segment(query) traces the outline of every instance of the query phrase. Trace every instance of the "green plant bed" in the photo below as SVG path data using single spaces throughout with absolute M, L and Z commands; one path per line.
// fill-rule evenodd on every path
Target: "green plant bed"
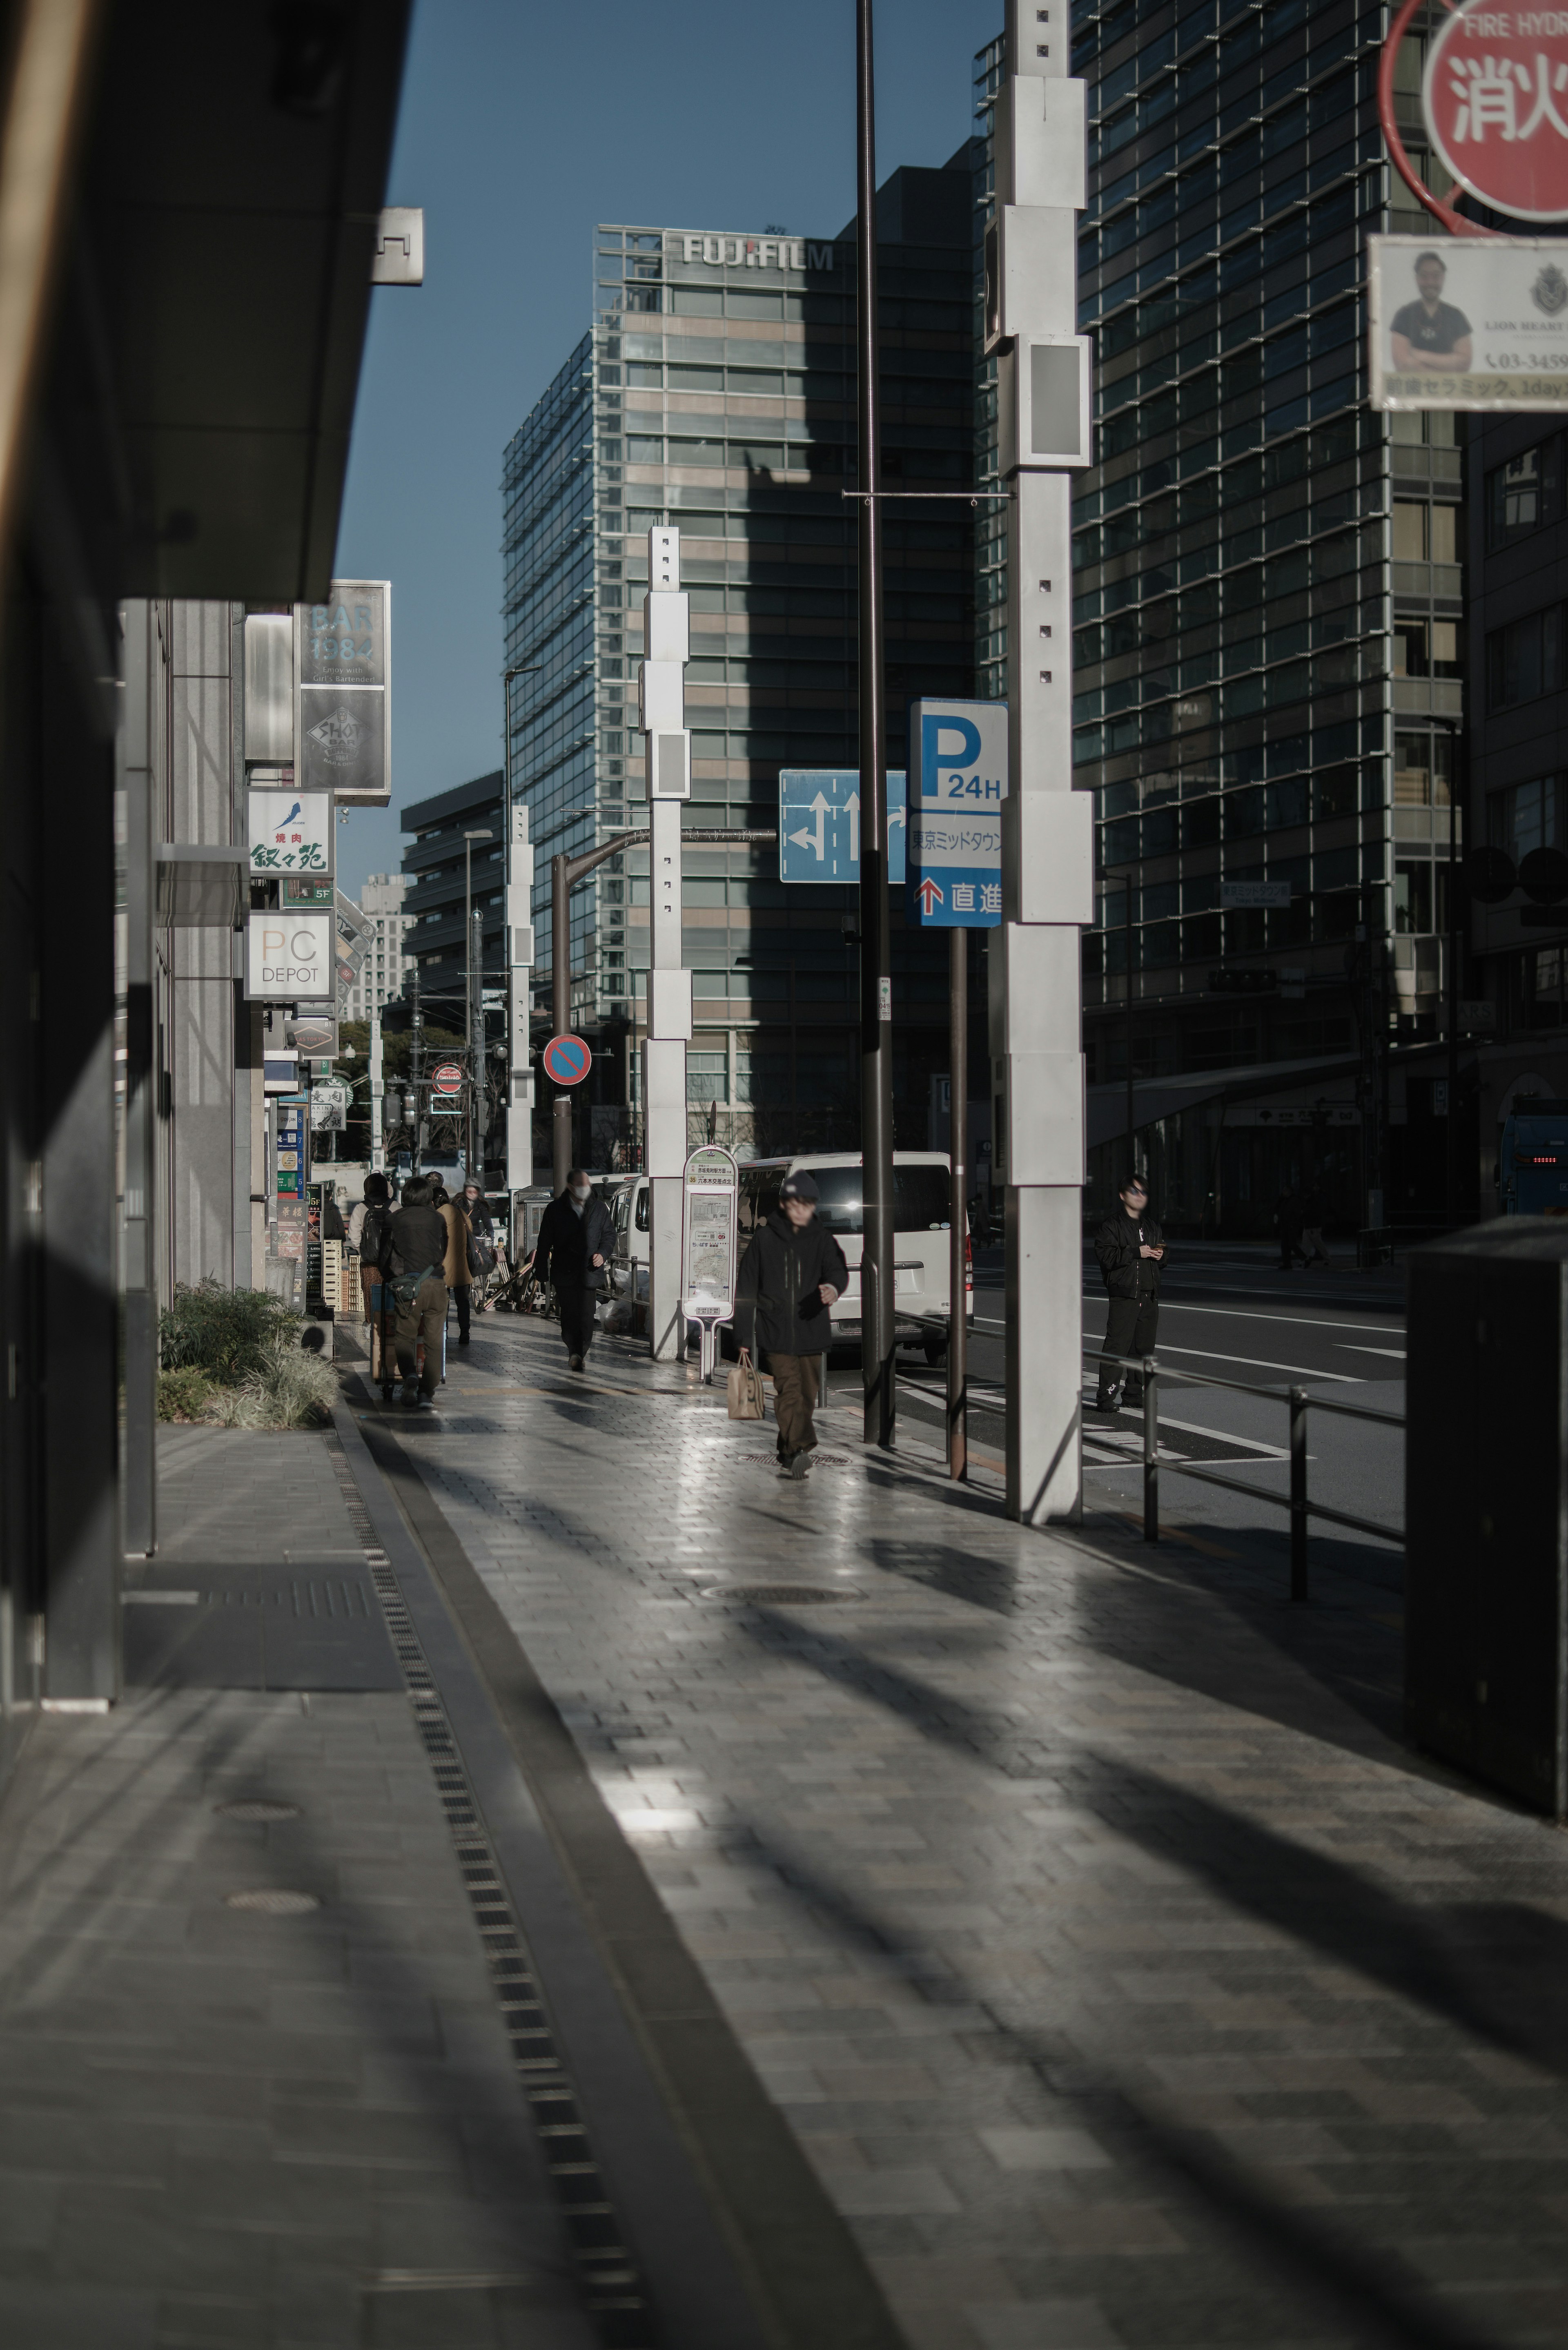
M 158 1403 L 160 1419 L 256 1430 L 307 1429 L 326 1424 L 338 1389 L 330 1366 L 299 1347 L 297 1334 L 303 1319 L 267 1293 L 252 1290 L 229 1291 L 210 1278 L 196 1285 L 178 1287 L 172 1305 L 161 1316 L 161 1360 Z

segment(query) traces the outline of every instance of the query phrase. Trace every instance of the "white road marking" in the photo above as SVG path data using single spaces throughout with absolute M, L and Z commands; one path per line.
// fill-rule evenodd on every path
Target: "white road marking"
M 1402 1348 L 1378 1347 L 1357 1346 L 1345 1342 L 1339 1342 L 1343 1350 L 1362 1352 L 1376 1356 L 1386 1357 L 1402 1361 L 1406 1360 L 1406 1350 Z
M 1189 1305 L 1166 1296 L 1160 1299 L 1160 1311 L 1215 1315 L 1227 1319 L 1256 1319 L 1319 1330 L 1353 1329 L 1366 1335 L 1392 1335 L 1387 1325 L 1357 1325 L 1326 1320 L 1312 1316 L 1286 1316 L 1269 1314 L 1246 1314 L 1242 1310 Z M 1097 1303 L 1103 1301 L 1104 1292 L 1085 1292 L 1085 1301 Z
M 1212 1350 L 1158 1345 L 1155 1350 L 1158 1358 L 1171 1355 L 1183 1355 L 1271 1368 L 1301 1377 L 1317 1378 L 1326 1378 L 1340 1383 L 1366 1383 L 1355 1375 L 1337 1374 L 1328 1370 L 1312 1369 L 1259 1358 L 1246 1357 Z

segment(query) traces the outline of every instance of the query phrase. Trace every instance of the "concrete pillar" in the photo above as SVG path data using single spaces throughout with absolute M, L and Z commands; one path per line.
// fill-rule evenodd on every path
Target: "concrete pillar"
M 1079 928 L 1093 918 L 1092 802 L 1072 792 L 1070 470 L 1089 461 L 1092 431 L 1086 343 L 1075 332 L 1076 216 L 1085 202 L 1085 86 L 1068 78 L 1068 23 L 1008 0 L 1004 78 L 996 108 L 996 216 L 986 235 L 985 343 L 998 361 L 999 470 L 1008 484 L 1010 779 L 1003 816 L 1003 925 L 992 937 L 990 968 L 996 1159 L 1005 1188 L 1008 1515 L 1029 1524 L 1081 1514 L 1082 1193 L 1085 1152 Z
M 655 1359 L 681 1359 L 687 1335 L 680 1309 L 681 1185 L 687 1151 L 687 1047 L 691 1033 L 691 978 L 682 964 L 681 803 L 690 795 L 691 738 L 684 727 L 684 671 L 689 650 L 689 600 L 679 586 L 679 531 L 657 527 L 649 532 L 649 590 L 644 603 L 645 658 L 639 676 L 639 717 L 645 732 L 649 815 L 650 958 L 647 1041 L 643 1048 L 648 1172 L 650 1180 L 649 1332 Z

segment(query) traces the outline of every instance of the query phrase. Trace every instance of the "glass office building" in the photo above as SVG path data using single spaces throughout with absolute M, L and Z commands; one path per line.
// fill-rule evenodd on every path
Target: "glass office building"
M 1085 941 L 1085 1003 L 1091 1114 L 1091 1201 L 1107 1196 L 1127 1152 L 1120 1096 L 1129 1046 L 1139 1091 L 1139 1147 L 1174 1222 L 1265 1230 L 1283 1180 L 1324 1189 L 1337 1221 L 1359 1224 L 1397 1190 L 1401 1051 L 1433 1033 L 1440 990 L 1452 738 L 1464 715 L 1460 619 L 1463 467 L 1450 417 L 1386 419 L 1366 409 L 1363 240 L 1368 230 L 1421 225 L 1391 201 L 1374 92 L 1385 9 L 1210 0 L 1195 7 L 1119 1 L 1074 10 L 1073 69 L 1090 82 L 1090 200 L 1080 234 L 1080 326 L 1096 342 L 1096 463 L 1075 485 L 1075 783 L 1096 795 L 1100 924 Z M 999 691 L 1006 649 L 1001 525 L 990 522 L 978 542 L 976 662 L 982 692 Z M 976 58 L 978 219 L 989 198 L 990 102 L 1002 61 L 997 43 Z M 981 374 L 977 440 L 981 479 L 991 479 L 993 391 Z M 1406 137 L 1414 144 L 1418 42 L 1404 57 Z M 1288 905 L 1238 903 L 1259 882 L 1289 887 Z
M 703 827 L 775 825 L 779 766 L 852 767 L 857 763 L 857 526 L 842 493 L 855 483 L 854 224 L 835 239 L 607 224 L 596 234 L 594 323 L 506 450 L 504 473 L 506 660 L 511 679 L 513 789 L 528 801 L 536 851 L 536 1014 L 550 1006 L 549 858 L 639 823 L 646 794 L 636 702 L 648 528 L 668 523 L 681 530 L 681 579 L 692 604 L 686 718 L 693 734 L 693 794 L 686 816 L 684 958 L 694 975 L 696 1032 L 688 1059 L 693 1128 L 753 1149 L 857 1141 L 857 961 L 853 890 L 781 885 L 775 849 L 703 848 Z M 890 489 L 965 490 L 972 463 L 971 159 L 967 143 L 946 170 L 900 170 L 879 192 L 885 463 Z M 585 1148 L 602 1164 L 638 1149 L 637 1055 L 649 958 L 647 853 L 631 850 L 598 870 L 571 901 L 572 1018 L 601 1054 Z M 971 691 L 973 550 L 969 503 L 913 499 L 888 509 L 888 640 L 892 764 L 902 763 L 905 700 L 919 691 Z M 931 1076 L 946 1067 L 946 944 L 898 929 L 895 945 L 898 1141 L 925 1145 Z

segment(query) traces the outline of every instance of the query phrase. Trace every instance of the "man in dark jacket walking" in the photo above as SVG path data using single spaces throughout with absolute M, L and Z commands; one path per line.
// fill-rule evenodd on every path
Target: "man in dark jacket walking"
M 403 1401 L 433 1411 L 435 1392 L 441 1379 L 447 1295 L 442 1268 L 447 1235 L 441 1217 L 431 1202 L 429 1180 L 418 1176 L 404 1185 L 401 1206 L 388 1219 L 380 1254 L 381 1277 L 392 1287 L 396 1306 L 396 1362 L 403 1382 Z M 417 1346 L 421 1337 L 425 1347 L 422 1375 L 417 1367 Z
M 573 1371 L 583 1371 L 593 1337 L 596 1299 L 607 1289 L 607 1265 L 615 1243 L 609 1212 L 593 1190 L 585 1170 L 572 1170 L 566 1190 L 548 1205 L 541 1222 L 533 1264 L 537 1279 L 554 1283 L 563 1339 Z
M 735 1328 L 741 1360 L 749 1361 L 753 1345 L 766 1349 L 774 1385 L 780 1471 L 798 1480 L 807 1475 L 807 1455 L 817 1446 L 813 1414 L 818 1397 L 818 1363 L 830 1339 L 830 1306 L 847 1286 L 848 1268 L 836 1238 L 815 1222 L 819 1187 L 805 1170 L 784 1176 L 778 1205 L 753 1234 L 740 1265 L 737 1279 Z
M 1109 1299 L 1103 1354 L 1115 1357 L 1145 1356 L 1155 1351 L 1158 1327 L 1158 1304 L 1165 1246 L 1159 1224 L 1147 1216 L 1147 1191 L 1136 1174 L 1120 1188 L 1120 1209 L 1101 1225 L 1094 1244 Z M 1142 1373 L 1121 1363 L 1101 1360 L 1096 1408 L 1107 1412 L 1118 1409 L 1125 1388 L 1128 1402 L 1141 1401 L 1143 1391 Z

